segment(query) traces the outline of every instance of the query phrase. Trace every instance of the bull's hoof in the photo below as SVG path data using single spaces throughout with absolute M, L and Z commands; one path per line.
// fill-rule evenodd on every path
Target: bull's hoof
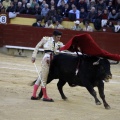
M 50 98 L 51 99 L 47 98 L 43 98 L 43 101 L 48 102 L 54 102 L 54 100 Z
M 69 99 L 66 97 L 61 98 L 66 101 L 67 100 Z
M 100 105 L 103 104 L 99 101 L 100 102 L 96 102 L 96 105 Z
M 112 108 L 108 105 L 109 106 L 105 106 L 105 109 L 109 109 L 108 110 Z

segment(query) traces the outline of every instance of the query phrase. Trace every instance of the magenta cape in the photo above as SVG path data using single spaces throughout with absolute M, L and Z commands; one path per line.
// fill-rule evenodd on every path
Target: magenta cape
M 90 35 L 91 34 L 78 34 L 80 35 L 76 35 L 68 41 L 64 47 L 60 48 L 60 51 L 65 50 L 70 50 L 68 51 L 74 52 L 79 51 L 78 48 L 78 47 L 80 48 L 82 53 L 85 54 L 95 56 L 102 57 L 113 60 L 118 61 L 120 61 L 120 55 L 116 54 L 113 54 L 106 51 L 100 48 L 93 39 Z

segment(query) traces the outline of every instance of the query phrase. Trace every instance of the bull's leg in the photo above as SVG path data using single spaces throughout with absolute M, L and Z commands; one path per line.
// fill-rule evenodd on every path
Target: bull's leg
M 105 99 L 104 90 L 104 83 L 102 82 L 100 82 L 98 86 L 99 93 L 102 100 L 105 108 L 108 109 L 110 109 L 110 107 L 106 101 Z
M 58 89 L 62 98 L 62 99 L 66 100 L 68 98 L 64 95 L 63 91 L 63 87 L 66 83 L 66 81 L 63 81 L 59 79 L 58 83 L 57 84 Z
M 93 87 L 89 85 L 89 86 L 86 87 L 90 94 L 94 97 L 96 105 L 101 105 L 101 102 L 98 100 L 96 92 L 93 88 Z
M 42 89 L 41 89 L 38 95 L 38 99 L 41 99 L 43 95 Z

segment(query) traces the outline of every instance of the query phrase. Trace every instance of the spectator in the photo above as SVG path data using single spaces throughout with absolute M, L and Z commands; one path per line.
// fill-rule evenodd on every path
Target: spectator
M 89 8 L 87 8 L 88 10 L 89 12 L 91 8 L 94 7 L 96 8 L 96 4 L 95 0 L 91 0 L 89 5 L 87 7 Z
M 100 10 L 98 10 L 95 16 L 95 21 L 97 19 L 102 20 L 102 11 Z
M 10 0 L 6 0 L 2 2 L 2 3 L 4 7 L 6 11 L 7 9 L 10 5 L 11 1 Z
M 40 5 L 41 9 L 45 8 L 46 2 L 47 1 L 43 0 L 41 6 Z
M 16 12 L 19 14 L 24 14 L 25 10 L 24 6 L 23 8 L 22 6 L 22 2 L 18 2 L 17 9 L 16 7 Z
M 65 7 L 65 3 L 64 0 L 60 0 L 61 2 L 61 3 L 58 7 L 57 5 L 57 10 L 61 11 L 61 14 L 63 17 L 62 12 Z
M 69 6 L 70 9 L 72 9 L 72 6 L 75 5 L 76 7 L 77 3 L 77 0 L 68 0 L 68 2 L 67 2 Z
M 103 12 L 102 16 L 101 25 L 102 27 L 106 27 L 107 25 L 108 19 L 107 21 L 108 17 L 108 10 L 106 8 Z
M 50 5 L 50 0 L 45 0 L 48 5 Z
M 34 8 L 37 3 L 37 1 L 36 0 L 32 0 L 31 3 L 31 7 Z
M 76 19 L 80 19 L 80 11 L 75 7 L 77 6 L 73 5 L 71 11 L 70 9 L 69 13 L 72 13 L 76 15 Z
M 48 4 L 45 4 L 45 5 L 44 9 L 43 7 L 41 11 L 41 16 L 43 20 L 45 18 L 49 11 Z
M 15 7 L 16 10 L 18 5 L 18 0 L 13 0 L 13 3 Z
M 43 27 L 41 24 L 42 20 L 39 18 L 37 18 L 35 23 L 32 24 L 32 26 L 37 27 Z
M 89 6 L 90 2 L 90 0 L 83 0 L 87 3 L 87 7 Z M 87 10 L 88 10 L 89 9 L 87 9 Z
M 60 9 L 57 9 L 57 13 L 55 17 L 56 19 L 56 21 L 60 21 L 60 24 L 63 20 L 63 16 L 60 14 L 62 14 Z
M 0 12 L 5 12 L 5 8 L 1 2 L 0 3 Z
M 115 9 L 111 9 L 113 10 L 108 14 L 108 20 L 116 20 L 118 16 L 118 14 Z
M 13 2 L 11 2 L 9 7 L 7 8 L 6 12 L 11 12 L 15 13 L 16 10 L 14 5 Z
M 107 21 L 107 27 L 112 28 L 114 28 L 114 23 L 111 21 Z
M 23 6 L 26 10 L 27 7 L 27 3 L 26 0 L 22 0 L 22 8 Z M 31 4 L 30 3 L 30 5 L 31 5 Z
M 75 25 L 70 29 L 78 31 L 79 31 L 83 29 L 78 25 L 80 25 L 80 21 L 78 20 L 74 21 L 74 23 Z
M 33 13 L 35 15 L 41 15 L 41 9 L 38 3 L 37 2 L 34 6 Z
M 107 25 L 108 20 L 104 19 L 103 18 L 100 22 L 101 26 L 100 27 L 101 30 L 101 27 L 106 27 Z
M 90 22 L 94 22 L 95 20 L 96 15 L 96 11 L 95 7 L 92 7 L 89 13 L 88 14 L 87 19 L 91 20 L 90 21 Z
M 62 26 L 60 21 L 56 21 L 55 29 L 64 29 L 64 27 Z
M 30 3 L 27 3 L 27 8 L 25 10 L 25 14 L 31 14 L 32 16 L 33 12 L 33 8 L 32 8 Z
M 82 8 L 84 8 L 86 13 L 87 11 L 88 13 L 87 7 L 87 3 L 83 0 L 79 0 L 78 4 L 77 5 L 77 9 L 80 10 Z
M 120 12 L 118 12 L 117 19 L 120 19 Z
M 56 11 L 57 9 L 57 5 L 54 0 L 51 0 L 49 5 L 50 9 L 53 5 Z
M 69 11 L 70 11 L 69 6 L 68 4 L 65 4 L 65 6 L 62 10 L 62 16 L 64 17 L 68 17 Z
M 41 6 L 43 1 L 44 0 L 37 0 L 37 3 Z
M 56 17 L 56 11 L 54 7 L 55 6 L 51 6 L 51 8 L 48 12 L 44 20 L 45 20 L 45 22 L 49 20 L 53 20 L 52 21 L 54 24 L 56 20 L 55 15 Z
M 66 6 L 64 5 L 68 2 L 65 0 L 59 0 L 57 4 L 57 7 L 64 6 Z
M 109 0 L 108 5 L 106 8 L 108 9 L 108 12 L 111 12 L 114 7 L 111 0 L 110 2 Z
M 113 31 L 116 33 L 120 33 L 120 20 L 118 20 L 117 23 L 117 25 L 114 25 Z
M 108 19 L 108 10 L 106 8 L 103 12 L 102 17 L 102 19 Z
M 120 0 L 117 0 L 116 11 L 116 12 L 120 12 Z
M 92 32 L 94 31 L 93 27 L 89 25 L 90 21 L 88 19 L 84 19 L 83 21 L 84 27 L 83 26 L 83 31 L 87 31 Z
M 87 18 L 87 12 L 85 12 L 85 9 L 81 7 L 80 12 L 80 18 L 83 19 Z
M 113 3 L 113 0 L 104 0 L 104 2 L 106 5 L 107 7 L 110 1 L 111 2 Z
M 102 10 L 106 9 L 106 5 L 103 0 L 99 0 L 96 6 L 96 10 L 98 11 L 99 10 L 104 11 Z
M 45 28 L 53 28 L 54 29 L 55 28 L 51 20 L 48 20 L 45 25 Z

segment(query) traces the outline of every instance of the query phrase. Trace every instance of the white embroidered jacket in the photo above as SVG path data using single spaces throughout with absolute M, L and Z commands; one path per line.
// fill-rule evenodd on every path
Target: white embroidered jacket
M 53 37 L 43 37 L 41 40 L 36 46 L 33 52 L 32 57 L 35 58 L 36 58 L 37 53 L 40 47 L 43 47 L 44 50 L 49 50 L 54 51 L 55 54 L 56 52 L 60 47 L 64 46 L 62 42 L 59 41 L 54 43 L 54 41 Z

